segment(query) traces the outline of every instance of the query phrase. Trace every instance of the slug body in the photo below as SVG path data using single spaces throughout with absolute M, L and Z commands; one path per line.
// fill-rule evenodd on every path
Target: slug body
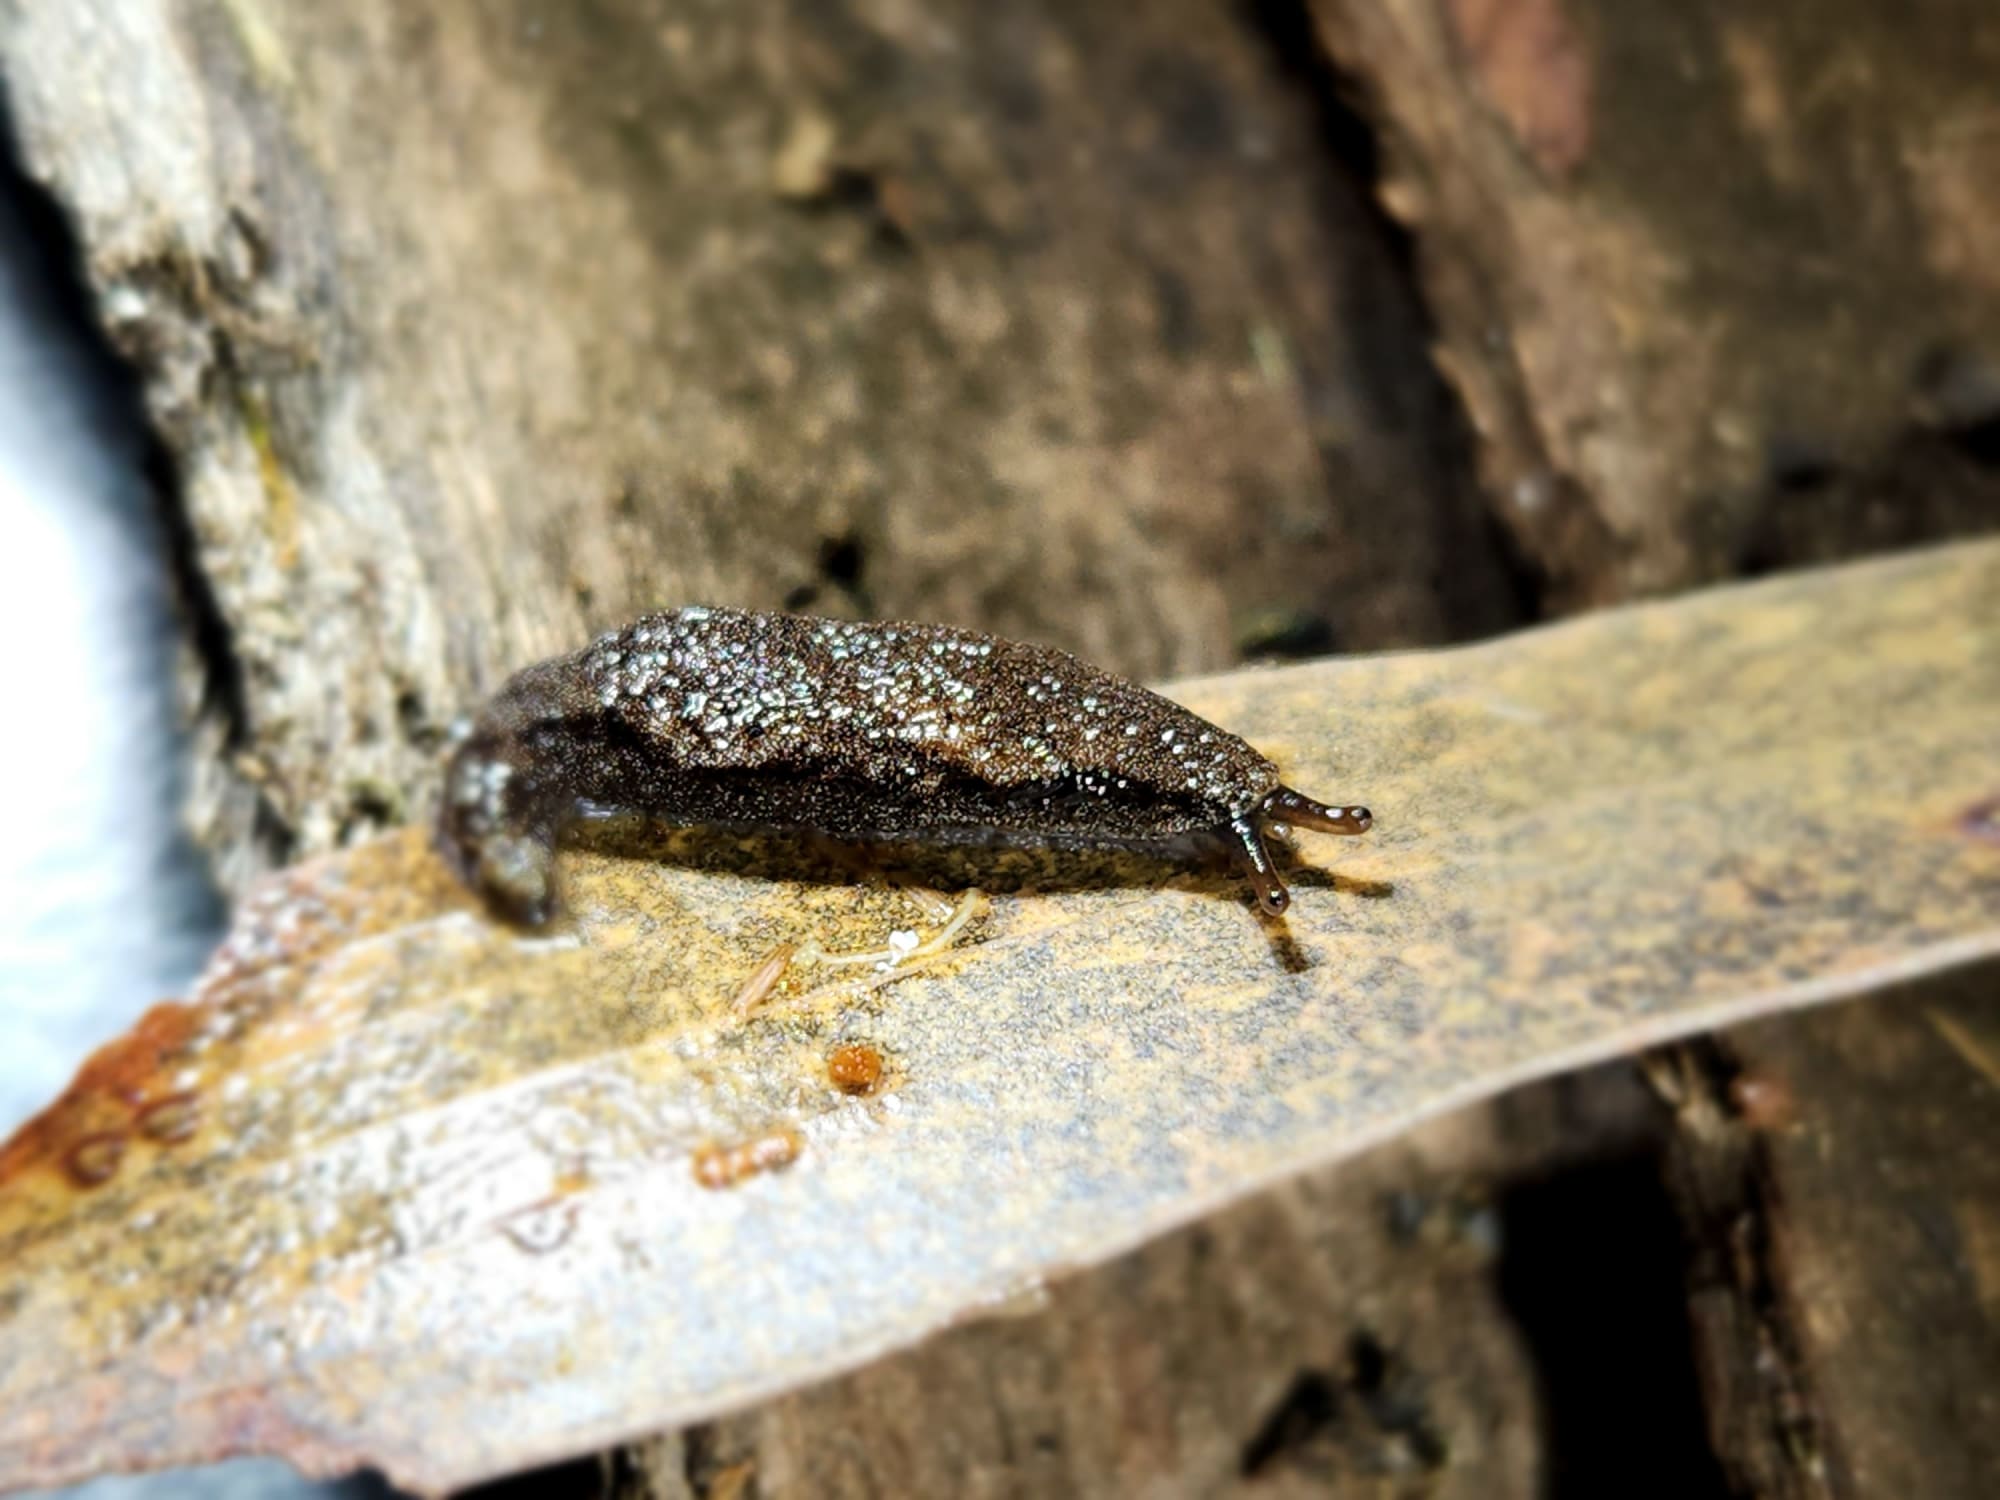
M 575 653 L 521 671 L 487 704 L 447 767 L 438 842 L 462 878 L 508 920 L 539 927 L 555 913 L 554 851 L 565 830 L 582 817 L 632 813 L 684 824 L 813 829 L 840 839 L 1147 847 L 1172 851 L 1224 845 L 1272 915 L 1290 900 L 1264 845 L 1267 824 L 1282 823 L 1352 835 L 1370 827 L 1366 808 L 1322 805 L 1280 784 L 1275 766 L 1246 743 L 1168 700 L 1056 650 L 928 624 L 844 622 L 794 615 L 693 608 L 647 616 Z

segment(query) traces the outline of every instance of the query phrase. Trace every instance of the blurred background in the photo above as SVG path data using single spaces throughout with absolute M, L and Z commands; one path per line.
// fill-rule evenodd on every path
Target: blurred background
M 0 783 L 0 825 L 7 833 L 0 869 L 0 1133 L 10 1131 L 60 1092 L 86 1053 L 130 1025 L 153 1000 L 184 992 L 221 933 L 224 911 L 205 859 L 183 830 L 186 743 L 175 681 L 179 631 L 170 543 L 147 476 L 150 439 L 131 373 L 107 353 L 68 251 L 67 233 L 10 158 L 0 184 L 0 536 L 0 613 L 11 648 L 0 652 L 0 692 L 17 707 Z M 316 1486 L 277 1462 L 246 1460 L 181 1474 L 105 1480 L 71 1492 L 107 1500 L 118 1497 L 357 1495 L 382 1492 L 379 1486 Z
M 445 726 L 506 672 L 643 609 L 689 601 L 944 620 L 1058 644 L 1149 681 L 1258 660 L 1462 642 L 1601 605 L 2000 527 L 2000 14 L 1969 0 L 1705 0 L 1666 9 L 1574 0 L 1173 0 L 1146 7 L 879 0 L 297 7 L 128 0 L 16 9 L 0 19 L 0 604 L 10 725 L 0 796 L 0 1123 L 11 1127 L 57 1091 L 87 1049 L 190 980 L 232 901 L 259 872 L 423 814 Z M 1908 1285 L 1907 1269 L 1863 1230 L 1814 1220 L 1839 1166 L 1718 1148 L 1689 1123 L 1691 1096 L 1737 1117 L 1760 1060 L 1783 1054 L 1807 1109 L 1863 1110 L 1848 1136 L 1891 1161 L 1925 1078 L 1859 1087 L 1883 1013 L 1702 1044 L 1521 1092 L 1078 1280 L 1040 1317 L 943 1341 L 884 1376 L 840 1383 L 787 1428 L 723 1422 L 613 1467 L 632 1493 L 715 1493 L 746 1461 L 778 1474 L 801 1434 L 884 1430 L 884 1379 L 928 1388 L 932 1457 L 878 1457 L 875 1484 L 921 1490 L 945 1451 L 1025 1489 L 1177 1492 L 1221 1463 L 1247 1494 L 1823 1494 L 1871 1442 L 1930 1456 L 1929 1494 L 1977 1473 L 1961 1412 L 1917 1399 L 1891 1424 L 1871 1402 L 1917 1368 L 1929 1332 L 1972 1316 L 1942 1293 L 1879 1334 L 1880 1387 L 1814 1368 L 1773 1239 L 1824 1236 L 1861 1287 Z M 1008 1447 L 1003 1434 L 1074 1339 L 1153 1349 L 1142 1422 L 1105 1456 Z M 275 1465 L 246 1465 L 147 1485 L 279 1495 L 302 1487 Z M 591 1464 L 525 1482 L 525 1493 L 599 1493 L 605 1471 Z M 1268 1245 L 1329 1271 L 1300 1290 Z M 1282 1392 L 1247 1419 L 1232 1390 Z

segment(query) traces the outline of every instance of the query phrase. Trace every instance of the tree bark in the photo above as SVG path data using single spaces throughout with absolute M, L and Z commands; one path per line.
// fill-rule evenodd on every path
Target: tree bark
M 2000 1131 L 2000 987 L 1991 971 L 1938 981 L 1859 1005 L 1748 1027 L 1674 1056 L 1679 1105 L 1670 1176 L 1697 1244 L 1690 1302 L 1717 1449 L 1741 1495 L 1806 1499 L 1866 1495 L 1985 1496 L 2000 1468 L 2000 1271 L 2000 1162 L 1990 1144 Z
M 2000 509 L 2000 197 L 2000 134 L 1992 126 L 1993 79 L 2000 74 L 2000 12 L 1961 0 L 1770 0 L 1753 7 L 1716 0 L 1653 8 L 1579 0 L 1309 0 L 1325 44 L 1366 92 L 1385 140 L 1383 199 L 1414 238 L 1445 367 L 1476 425 L 1485 489 L 1562 607 L 1993 527 Z

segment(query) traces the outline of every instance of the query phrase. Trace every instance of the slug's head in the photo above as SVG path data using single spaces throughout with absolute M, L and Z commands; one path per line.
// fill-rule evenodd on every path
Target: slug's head
M 1372 827 L 1372 814 L 1364 806 L 1323 804 L 1281 785 L 1262 799 L 1249 813 L 1233 820 L 1227 829 L 1233 858 L 1252 886 L 1264 913 L 1279 916 L 1289 907 L 1290 894 L 1275 869 L 1264 839 L 1268 825 L 1279 824 L 1345 835 L 1361 835 Z

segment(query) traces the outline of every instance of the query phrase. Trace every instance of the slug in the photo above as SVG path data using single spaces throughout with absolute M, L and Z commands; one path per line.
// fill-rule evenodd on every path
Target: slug
M 1275 766 L 1245 742 L 1162 697 L 1056 650 L 930 624 L 848 622 L 785 614 L 690 608 L 646 616 L 575 653 L 522 670 L 488 702 L 448 761 L 437 841 L 458 875 L 504 918 L 532 928 L 555 915 L 554 850 L 579 819 L 631 812 L 683 824 L 810 829 L 844 840 L 1136 847 L 1176 854 L 1225 847 L 1267 914 L 1282 914 L 1290 900 L 1264 842 L 1272 823 L 1354 835 L 1371 827 L 1367 808 L 1323 804 L 1281 784 Z

